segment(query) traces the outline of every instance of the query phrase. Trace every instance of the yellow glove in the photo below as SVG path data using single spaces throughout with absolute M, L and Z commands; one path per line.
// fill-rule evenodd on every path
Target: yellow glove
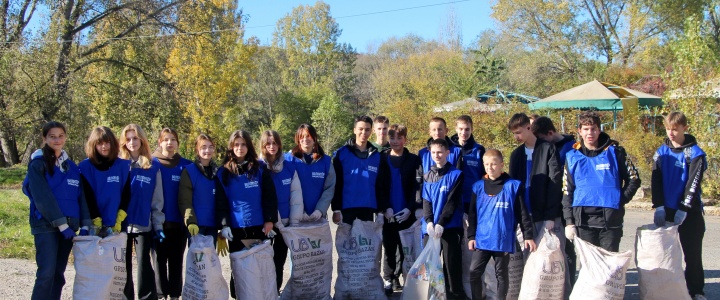
M 199 230 L 198 226 L 195 224 L 191 224 L 187 226 L 189 232 L 191 236 L 194 236 L 198 234 Z
M 101 217 L 97 217 L 92 220 L 93 226 L 97 227 L 99 227 L 97 228 L 102 227 L 102 219 Z
M 228 252 L 228 247 L 227 240 L 224 238 L 219 238 L 217 241 L 217 253 L 221 256 L 227 256 Z
M 112 228 L 113 232 L 120 232 L 121 230 L 121 225 L 122 221 L 124 221 L 127 216 L 126 212 L 124 210 L 120 209 L 118 211 L 115 225 Z

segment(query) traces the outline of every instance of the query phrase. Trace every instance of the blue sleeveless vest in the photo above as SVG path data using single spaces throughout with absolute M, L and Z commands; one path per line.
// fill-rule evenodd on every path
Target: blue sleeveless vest
M 156 166 L 152 165 L 149 169 L 133 168 L 130 170 L 131 190 L 131 199 L 128 206 L 127 216 L 126 221 L 127 223 L 146 227 L 149 226 L 152 200 L 157 182 L 157 174 L 158 170 Z
M 289 161 L 294 162 L 302 188 L 303 201 L 305 213 L 309 214 L 313 213 L 320 198 L 324 190 L 325 179 L 328 175 L 329 171 L 332 166 L 332 162 L 330 156 L 324 155 L 321 159 L 314 163 L 310 164 L 305 163 L 302 159 L 295 157 L 289 152 L 285 154 L 285 162 Z
M 700 156 L 707 155 L 697 145 L 685 149 L 678 153 L 674 153 L 667 145 L 663 144 L 657 151 L 658 159 L 660 162 L 662 174 L 664 198 L 664 205 L 673 209 L 678 209 L 680 203 L 683 199 L 686 185 L 689 178 L 689 166 L 692 160 Z
M 263 167 L 261 166 L 251 181 L 246 174 L 238 176 L 230 174 L 228 186 L 222 183 L 222 173 L 228 172 L 224 167 L 218 168 L 217 176 L 221 181 L 229 202 L 231 222 L 232 228 L 242 228 L 263 225 L 264 221 L 261 203 L 262 199 L 261 190 L 261 182 Z
M 179 210 L 178 201 L 179 183 L 182 170 L 188 165 L 193 163 L 185 158 L 181 158 L 179 163 L 173 168 L 164 167 L 157 158 L 154 157 L 152 162 L 161 172 L 164 202 L 163 211 L 165 215 L 165 221 L 168 222 L 183 223 L 183 216 Z
M 78 166 L 71 160 L 67 159 L 67 169 L 65 173 L 61 172 L 60 167 L 54 166 L 54 173 L 51 177 L 47 171 L 45 174 L 45 178 L 56 200 L 63 215 L 67 217 L 80 218 L 80 212 L 79 199 L 80 191 L 79 187 L 80 181 L 80 174 Z M 30 201 L 30 216 L 39 219 L 43 217 L 36 207 L 32 196 L 29 191 L 29 183 L 27 175 L 23 182 L 23 191 Z M 38 159 L 44 161 L 42 157 L 37 158 Z
M 491 196 L 486 194 L 484 190 L 485 183 L 482 181 L 477 182 L 473 187 L 473 191 L 477 196 L 476 200 L 477 228 L 475 237 L 476 243 L 476 249 L 514 253 L 516 241 L 515 224 L 514 204 L 521 181 L 510 179 L 505 182 L 503 188 L 498 195 Z
M 388 154 L 387 161 L 389 166 L 391 179 L 390 186 L 390 206 L 396 214 L 397 213 L 406 208 L 406 201 L 402 183 L 402 177 L 400 168 L 394 167 L 390 161 L 390 157 Z
M 482 158 L 481 147 L 479 144 L 475 143 L 471 152 L 462 156 L 463 160 L 462 171 L 464 175 L 464 180 L 462 192 L 462 197 L 463 203 L 470 203 L 473 190 L 473 186 L 477 181 L 481 180 L 485 173 Z
M 355 208 L 370 208 L 377 209 L 377 204 L 375 191 L 380 161 L 380 154 L 375 152 L 365 159 L 361 159 L 354 155 L 348 147 L 344 146 L 338 150 L 336 154 L 339 158 L 343 168 L 344 183 L 342 199 L 342 209 Z
M 563 144 L 562 147 L 558 148 L 559 160 L 560 165 L 561 167 L 565 165 L 567 153 L 573 150 L 574 141 L 570 140 Z
M 87 180 L 95 194 L 96 200 L 104 226 L 115 226 L 117 215 L 120 205 L 122 192 L 125 184 L 128 179 L 130 171 L 130 161 L 123 159 L 117 158 L 109 169 L 105 171 L 100 171 L 87 159 L 83 160 L 79 165 L 80 171 Z
M 216 221 L 215 212 L 215 181 L 206 177 L 198 168 L 195 164 L 186 166 L 186 170 L 191 182 L 193 191 L 192 198 L 192 206 L 197 220 L 198 226 L 215 227 L 218 225 Z
M 289 218 L 290 208 L 290 197 L 292 180 L 296 171 L 296 164 L 291 161 L 283 161 L 283 170 L 277 173 L 267 170 L 270 173 L 274 183 L 278 200 L 278 210 L 281 218 Z
M 424 147 L 419 151 L 418 155 L 421 159 L 422 164 L 424 173 L 429 171 L 431 167 L 435 165 L 435 163 L 432 159 L 430 151 L 428 147 Z M 453 166 L 457 165 L 458 159 L 462 156 L 462 152 L 460 147 L 458 147 L 451 143 L 449 146 L 449 154 L 447 159 L 448 163 L 452 164 Z
M 609 146 L 606 150 L 601 152 L 598 156 L 592 157 L 587 157 L 579 151 L 574 149 L 567 154 L 568 175 L 573 177 L 575 185 L 573 207 L 584 206 L 609 208 L 618 209 L 620 204 L 621 189 L 619 171 L 614 146 Z
M 422 198 L 431 201 L 434 218 L 433 223 L 437 223 L 439 217 L 445 205 L 449 199 L 448 195 L 452 187 L 458 179 L 462 172 L 453 166 L 451 166 L 449 171 L 439 181 L 431 183 L 429 182 L 424 182 L 422 189 Z M 462 227 L 463 209 L 462 205 L 458 205 L 456 208 L 451 221 L 444 225 L 444 228 L 453 228 Z M 423 233 L 426 233 L 426 221 L 423 217 L 422 226 Z

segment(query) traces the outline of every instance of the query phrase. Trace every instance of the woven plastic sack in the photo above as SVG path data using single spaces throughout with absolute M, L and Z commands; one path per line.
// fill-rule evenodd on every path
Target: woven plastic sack
M 319 222 L 305 222 L 289 227 L 285 227 L 278 223 L 278 227 L 290 252 L 291 260 L 290 276 L 282 292 L 280 299 L 317 300 L 332 299 L 330 295 L 333 268 L 332 249 L 332 237 L 328 222 L 323 219 Z
M 586 242 L 576 236 L 573 242 L 575 247 L 580 268 L 579 275 L 577 280 L 570 295 L 570 300 L 623 300 L 624 296 L 626 280 L 626 272 L 633 255 L 632 250 L 620 253 L 615 252 L 611 252 Z M 660 299 L 673 299 L 671 298 L 657 298 Z
M 335 244 L 338 255 L 337 270 L 337 278 L 335 283 L 333 300 L 355 299 L 359 300 L 372 299 L 387 299 L 384 293 L 382 279 L 380 275 L 380 266 L 382 242 L 382 222 L 362 221 L 356 218 L 352 225 L 341 223 L 337 228 Z
M 237 299 L 270 300 L 277 300 L 278 296 L 277 291 L 276 276 L 273 258 L 273 249 L 269 240 L 265 240 L 264 242 L 251 248 L 231 253 L 230 256 L 231 266 Z
M 184 284 L 182 294 L 183 299 L 192 300 L 217 299 L 229 299 L 229 292 L 228 285 L 222 274 L 222 270 L 219 258 L 215 249 L 213 237 L 199 234 L 190 238 L 191 243 L 187 251 L 186 258 Z
M 516 245 L 516 251 L 510 255 L 510 259 L 508 267 L 508 292 L 506 300 L 517 300 L 519 296 L 523 276 L 524 264 L 523 253 L 518 245 Z M 485 273 L 483 275 L 483 291 L 486 300 L 497 300 L 497 280 L 495 270 L 494 258 L 491 257 L 486 267 Z
M 408 276 L 403 289 L 402 300 L 422 300 L 426 299 L 437 300 L 446 299 L 445 285 L 445 281 L 442 264 L 440 256 L 440 238 L 431 237 L 429 241 L 409 271 Z
M 556 235 L 545 230 L 540 236 L 537 250 L 531 253 L 525 263 L 519 299 L 536 300 L 555 300 L 563 299 L 564 286 L 565 282 L 565 258 L 560 248 L 560 241 Z
M 422 221 L 418 220 L 408 228 L 404 230 L 399 231 L 400 240 L 404 254 L 404 258 L 402 266 L 403 277 L 407 279 L 408 272 L 412 266 L 422 250 L 422 243 L 421 222 Z
M 124 232 L 103 238 L 96 236 L 78 236 L 73 239 L 74 243 L 73 245 L 74 265 L 76 273 L 73 289 L 73 299 L 97 299 L 120 300 L 124 298 L 123 293 L 127 278 L 127 273 L 125 259 L 127 236 Z
M 678 226 L 663 227 L 659 228 L 653 224 L 638 227 L 635 242 L 636 256 L 635 260 L 639 276 L 640 299 L 690 299 L 683 271 L 683 253 L 679 239 Z

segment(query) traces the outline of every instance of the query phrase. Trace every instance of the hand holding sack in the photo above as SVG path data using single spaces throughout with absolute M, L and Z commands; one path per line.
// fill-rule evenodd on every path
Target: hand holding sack
M 226 226 L 221 230 L 221 235 L 226 239 L 229 241 L 233 241 L 233 236 L 230 227 Z
M 199 233 L 199 229 L 198 225 L 194 224 L 191 224 L 187 226 L 188 231 L 191 236 L 194 236 L 198 234 Z
M 660 227 L 665 226 L 666 220 L 666 213 L 664 209 L 664 206 L 660 206 L 655 209 L 654 218 L 654 224 L 658 227 Z
M 405 208 L 395 215 L 395 220 L 400 223 L 401 223 L 408 220 L 411 214 L 409 210 L 410 209 Z
M 58 225 L 58 229 L 62 235 L 63 235 L 64 239 L 69 240 L 76 236 L 75 232 L 66 224 L 63 224 L 59 226 Z
M 573 241 L 577 234 L 577 229 L 575 225 L 567 225 L 565 228 L 565 235 L 568 240 Z
M 124 210 L 120 209 L 117 214 L 116 221 L 115 225 L 112 228 L 113 232 L 119 232 L 122 230 L 121 225 L 127 216 L 127 214 Z
M 539 237 L 538 249 L 534 252 L 531 252 L 525 264 L 520 292 L 519 299 L 542 299 L 546 300 L 563 299 L 565 279 L 565 257 L 560 247 L 560 241 L 558 237 L 550 231 L 546 229 Z

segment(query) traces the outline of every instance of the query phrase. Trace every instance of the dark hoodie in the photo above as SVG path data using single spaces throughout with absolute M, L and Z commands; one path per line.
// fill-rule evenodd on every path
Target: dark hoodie
M 615 146 L 615 153 L 621 181 L 621 192 L 619 209 L 586 206 L 576 207 L 572 207 L 574 196 L 575 186 L 574 179 L 570 176 L 568 176 L 567 163 L 565 165 L 565 170 L 563 180 L 563 214 L 567 225 L 572 225 L 585 226 L 599 228 L 618 228 L 622 227 L 625 210 L 624 205 L 630 201 L 640 186 L 641 182 L 637 170 L 631 161 L 627 157 L 625 150 L 621 147 L 617 141 L 613 140 L 606 133 L 601 132 L 598 139 L 598 148 L 594 150 L 586 148 L 582 140 L 574 144 L 573 148 L 588 157 L 594 157 L 605 151 L 611 145 Z
M 513 203 L 514 207 L 515 223 L 513 227 L 514 229 L 518 224 L 520 226 L 524 241 L 533 239 L 533 223 L 522 199 L 524 192 L 524 185 L 519 185 L 516 198 Z M 475 240 L 476 236 L 476 231 L 478 226 L 477 213 L 477 196 L 474 192 L 471 197 L 470 208 L 468 215 L 468 226 L 466 232 L 466 236 L 468 240 Z M 502 175 L 494 180 L 485 175 L 483 179 L 484 189 L 485 193 L 489 195 L 496 195 L 501 192 L 507 180 L 511 179 L 507 173 L 502 173 Z M 480 220 L 482 222 L 493 221 L 491 220 Z
M 152 155 L 152 157 L 156 158 L 161 164 L 164 167 L 169 168 L 173 168 L 177 166 L 183 159 L 180 155 L 179 153 L 175 153 L 172 157 L 167 157 L 163 155 L 160 149 L 157 149 Z
M 419 157 L 411 152 L 405 147 L 401 156 L 390 156 L 391 149 L 386 150 L 381 153 L 381 165 L 385 164 L 389 167 L 391 165 L 395 168 L 399 168 L 403 192 L 405 199 L 406 206 L 412 213 L 417 208 L 422 208 L 421 196 L 422 180 L 423 175 L 421 162 Z M 393 178 L 387 177 L 390 181 Z M 391 188 L 388 184 L 388 189 Z
M 706 156 L 700 155 L 692 160 L 689 164 L 688 180 L 685 184 L 684 195 L 683 200 L 690 198 L 690 201 L 682 201 L 678 207 L 682 210 L 693 211 L 701 211 L 702 207 L 700 195 L 702 195 L 701 184 L 704 173 L 707 167 Z M 654 159 L 651 183 L 653 208 L 665 205 L 663 186 L 663 177 L 662 170 L 657 152 L 652 159 Z M 675 148 L 669 139 L 665 137 L 664 144 L 674 153 L 679 153 L 684 151 L 697 145 L 696 137 L 685 133 L 684 145 Z M 696 188 L 693 188 L 694 181 Z M 668 218 L 671 214 L 669 211 Z
M 567 152 L 568 152 L 573 149 L 573 145 L 575 144 L 575 140 L 574 136 L 570 135 L 562 135 L 563 137 L 560 141 L 556 142 L 555 141 L 555 146 L 556 150 L 558 153 L 558 159 L 561 167 L 565 164 L 566 156 Z
M 389 174 L 388 165 L 380 163 L 378 167 L 378 175 L 376 181 L 375 190 L 377 206 L 377 211 L 372 212 L 381 212 L 385 210 L 389 207 Z M 334 194 L 331 204 L 331 209 L 334 211 L 338 211 L 342 209 L 343 205 L 343 199 L 344 179 L 343 166 L 336 152 L 332 160 L 336 178 Z M 347 147 L 358 159 L 366 159 L 373 153 L 379 155 L 378 150 L 372 143 L 367 142 L 367 147 L 365 151 L 360 151 L 355 142 L 355 137 L 349 139 L 343 147 Z

